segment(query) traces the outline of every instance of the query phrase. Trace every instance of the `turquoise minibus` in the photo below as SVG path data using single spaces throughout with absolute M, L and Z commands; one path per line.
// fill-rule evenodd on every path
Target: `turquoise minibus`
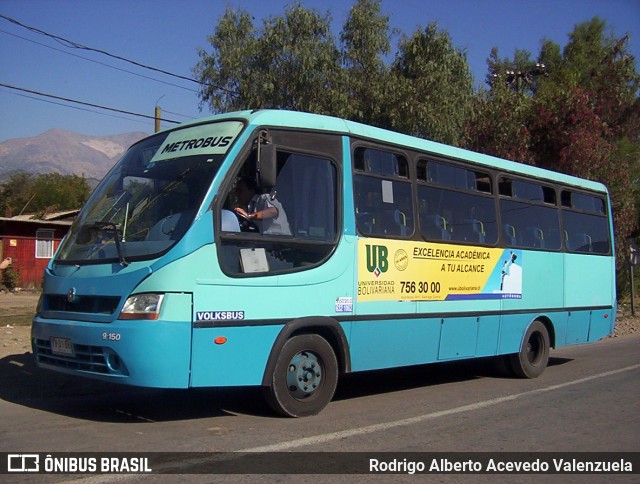
M 278 413 L 296 417 L 317 414 L 331 401 L 341 374 L 480 357 L 495 357 L 519 377 L 537 378 L 547 366 L 550 349 L 596 341 L 613 332 L 616 304 L 611 202 L 602 184 L 328 116 L 276 110 L 259 110 L 216 115 L 151 135 L 132 146 L 95 189 L 45 271 L 42 298 L 32 324 L 32 348 L 40 368 L 143 387 L 169 388 L 262 386 L 268 404 Z

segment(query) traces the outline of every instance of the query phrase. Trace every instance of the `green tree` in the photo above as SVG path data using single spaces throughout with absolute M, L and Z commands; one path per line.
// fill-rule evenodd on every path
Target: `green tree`
M 639 199 L 635 198 L 631 173 L 637 172 L 638 157 L 634 156 L 640 148 L 637 123 L 638 117 L 638 91 L 640 80 L 633 57 L 628 51 L 628 35 L 618 38 L 605 34 L 607 27 L 605 21 L 597 18 L 577 25 L 563 51 L 563 61 L 541 88 L 532 123 L 533 149 L 539 165 L 605 183 L 610 190 L 614 215 L 618 268 L 624 267 L 626 241 L 637 226 Z
M 35 175 L 26 173 L 17 173 L 0 186 L 0 212 L 9 217 L 18 215 L 22 213 L 34 213 L 40 216 L 54 211 L 63 210 L 79 209 L 86 201 L 91 192 L 91 188 L 85 179 L 76 175 L 61 175 L 56 173 Z
M 531 110 L 531 99 L 500 84 L 488 91 L 484 90 L 477 93 L 473 102 L 472 110 L 466 120 L 464 146 L 469 149 L 491 155 L 525 163 L 534 163 L 530 150 L 530 133 L 528 123 Z
M 34 195 L 32 187 L 32 183 L 33 175 L 23 172 L 12 175 L 6 182 L 0 184 L 0 214 L 6 217 L 10 217 L 20 214 L 30 201 Z
M 465 53 L 455 48 L 448 32 L 438 30 L 437 23 L 433 23 L 423 30 L 417 30 L 412 36 L 401 41 L 398 54 L 392 68 L 396 83 L 395 98 L 390 110 L 391 128 L 405 133 L 459 146 L 463 134 L 465 123 L 470 112 L 473 98 L 473 79 L 467 62 Z
M 527 52 L 518 50 L 513 61 L 499 58 L 498 51 L 494 47 L 487 61 L 489 72 L 487 83 L 491 89 L 482 89 L 476 94 L 471 112 L 466 121 L 464 147 L 477 151 L 521 162 L 535 163 L 530 152 L 530 138 L 529 121 L 531 114 L 534 89 L 528 85 L 528 81 L 515 82 L 515 74 L 532 65 Z
M 196 77 L 205 84 L 200 93 L 202 105 L 209 105 L 214 112 L 254 108 L 281 108 L 333 115 L 440 141 L 458 144 L 463 130 L 465 116 L 470 109 L 473 91 L 472 80 L 464 53 L 455 49 L 448 34 L 433 24 L 401 42 L 394 63 L 386 61 L 391 53 L 391 32 L 388 16 L 382 13 L 380 0 L 356 0 L 341 30 L 339 47 L 330 33 L 330 17 L 305 8 L 298 3 L 288 7 L 283 16 L 267 19 L 260 30 L 256 29 L 249 14 L 228 9 L 218 22 L 213 35 L 209 37 L 211 52 L 199 51 L 200 60 L 194 69 Z
M 266 21 L 259 43 L 259 71 L 264 77 L 256 78 L 255 87 L 261 94 L 262 107 L 286 108 L 300 111 L 321 112 L 329 111 L 339 69 L 339 54 L 330 31 L 330 18 L 328 14 L 324 17 L 315 11 L 303 8 L 299 3 L 287 9 L 284 17 L 276 17 Z
M 543 85 L 539 97 L 542 102 L 547 96 L 554 98 L 559 91 L 568 92 L 579 88 L 589 95 L 595 113 L 607 124 L 613 137 L 633 136 L 630 132 L 638 125 L 631 120 L 638 111 L 638 90 L 640 86 L 640 77 L 636 69 L 635 59 L 628 51 L 629 35 L 619 38 L 605 34 L 608 25 L 602 20 L 596 17 L 590 21 L 578 24 L 570 35 L 570 40 L 563 50 L 562 59 L 550 71 L 550 77 Z M 550 52 L 560 50 L 551 42 L 547 42 L 541 56 L 552 59 Z
M 514 146 L 512 158 L 546 168 L 605 183 L 610 191 L 614 215 L 618 268 L 622 267 L 626 239 L 632 234 L 637 222 L 638 191 L 634 189 L 631 174 L 638 173 L 638 90 L 640 83 L 633 56 L 627 51 L 628 36 L 619 38 L 605 35 L 607 28 L 605 22 L 597 18 L 576 26 L 563 50 L 551 41 L 544 41 L 536 63 L 532 62 L 528 53 L 517 51 L 513 60 L 499 59 L 495 50 L 488 61 L 490 90 L 479 95 L 474 113 L 467 126 L 467 145 L 477 150 L 502 156 L 509 155 L 509 138 Z M 542 63 L 547 69 L 539 70 Z
M 343 27 L 340 38 L 342 45 L 342 92 L 346 94 L 342 100 L 342 108 L 338 108 L 335 114 L 356 121 L 381 126 L 385 125 L 386 109 L 388 105 L 389 93 L 393 91 L 392 80 L 385 58 L 391 51 L 389 16 L 381 13 L 380 0 L 358 0 L 352 7 Z
M 609 188 L 614 218 L 614 228 L 618 242 L 616 246 L 617 252 L 618 268 L 622 267 L 624 259 L 626 240 L 634 229 L 636 218 L 634 207 L 632 180 L 629 174 L 631 170 L 630 160 L 619 156 L 616 141 L 612 136 L 612 131 L 595 111 L 591 96 L 584 90 L 576 88 L 567 92 L 559 92 L 556 98 L 547 98 L 545 103 L 536 105 L 536 114 L 531 124 L 532 136 L 532 149 L 538 165 L 548 168 L 604 183 Z
M 330 112 L 340 68 L 339 54 L 330 31 L 329 16 L 322 16 L 314 10 L 306 9 L 297 3 L 287 9 L 284 16 L 266 19 L 261 30 L 256 30 L 249 14 L 244 11 L 237 12 L 228 8 L 216 27 L 214 35 L 209 37 L 213 52 L 199 51 L 200 60 L 194 69 L 195 75 L 204 85 L 200 93 L 202 104 L 209 104 L 214 112 L 244 109 L 276 108 L 315 112 Z
M 250 14 L 245 11 L 237 11 L 227 8 L 224 14 L 219 20 L 213 34 L 207 38 L 212 48 L 210 53 L 202 49 L 198 50 L 200 60 L 193 69 L 196 76 L 203 84 L 200 93 L 201 105 L 209 104 L 212 112 L 219 112 L 246 109 L 251 103 L 249 96 L 253 78 L 254 60 L 257 55 L 257 44 L 256 33 Z

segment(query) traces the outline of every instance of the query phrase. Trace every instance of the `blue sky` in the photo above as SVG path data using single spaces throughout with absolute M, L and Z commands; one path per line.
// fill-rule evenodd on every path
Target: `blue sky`
M 227 6 L 243 8 L 252 14 L 258 27 L 266 17 L 282 15 L 293 0 L 134 0 L 0 0 L 0 14 L 66 39 L 181 75 L 191 76 L 193 66 L 198 62 L 197 48 L 210 48 L 207 39 Z M 538 54 L 542 39 L 547 38 L 564 47 L 575 25 L 597 16 L 604 19 L 618 38 L 629 32 L 631 53 L 640 61 L 640 0 L 382 0 L 382 9 L 390 18 L 390 25 L 408 36 L 433 21 L 450 34 L 455 46 L 465 50 L 477 85 L 481 85 L 486 74 L 486 60 L 492 47 L 498 47 L 501 57 L 512 56 L 515 49 L 529 50 L 534 58 Z M 200 110 L 196 84 L 144 70 L 99 54 L 66 47 L 53 40 L 0 19 L 0 83 L 152 116 L 156 102 L 161 106 L 165 117 L 183 121 L 209 114 L 208 109 Z M 104 135 L 135 131 L 153 132 L 153 121 L 91 108 L 76 109 L 42 101 L 0 86 L 0 141 L 12 138 L 34 136 L 52 128 L 61 128 L 91 135 Z M 332 14 L 334 34 L 337 38 L 353 1 L 348 0 L 302 0 L 304 6 Z M 398 36 L 392 39 L 394 51 Z

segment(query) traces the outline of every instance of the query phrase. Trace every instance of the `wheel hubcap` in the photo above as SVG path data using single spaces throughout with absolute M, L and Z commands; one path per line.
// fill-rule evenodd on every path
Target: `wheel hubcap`
M 287 385 L 292 396 L 299 399 L 307 398 L 319 387 L 322 381 L 322 368 L 318 356 L 311 352 L 305 351 L 295 355 L 289 363 L 287 375 Z

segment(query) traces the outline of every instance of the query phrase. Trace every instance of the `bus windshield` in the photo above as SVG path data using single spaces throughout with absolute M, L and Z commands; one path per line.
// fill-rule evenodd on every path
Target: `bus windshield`
M 130 261 L 149 259 L 164 253 L 180 239 L 192 222 L 212 181 L 233 141 L 243 127 L 241 122 L 229 121 L 177 130 L 151 137 L 131 147 L 95 190 L 67 235 L 55 259 L 56 263 L 71 264 L 119 262 L 126 265 Z

